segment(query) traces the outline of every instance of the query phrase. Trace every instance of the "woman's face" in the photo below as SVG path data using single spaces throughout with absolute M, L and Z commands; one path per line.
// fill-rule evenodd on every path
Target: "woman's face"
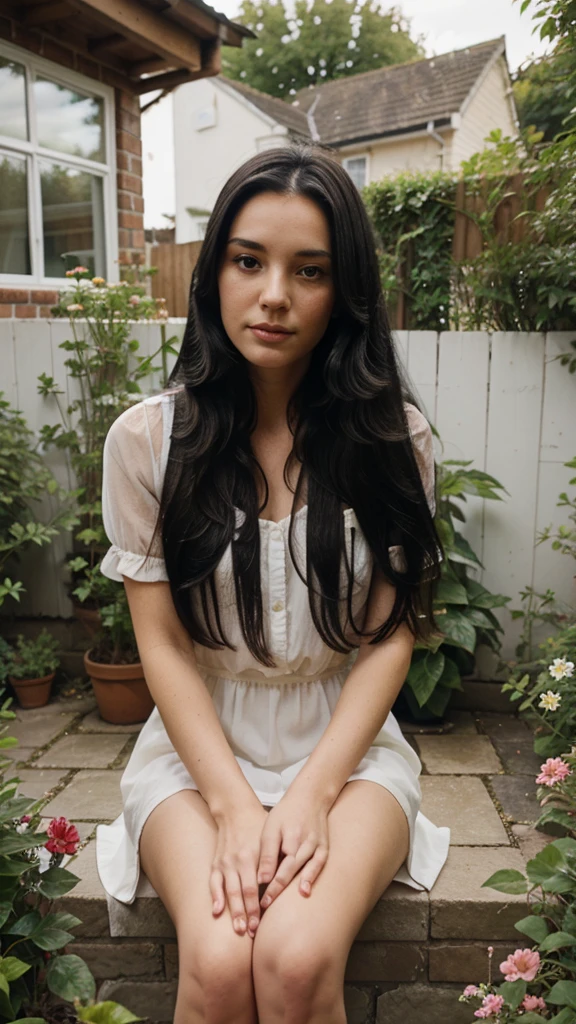
M 265 368 L 283 368 L 305 360 L 325 333 L 334 304 L 334 287 L 331 265 L 331 246 L 329 226 L 324 213 L 316 203 L 306 197 L 265 192 L 248 200 L 233 220 L 221 260 L 218 278 L 221 316 L 225 330 L 233 345 L 254 366 Z

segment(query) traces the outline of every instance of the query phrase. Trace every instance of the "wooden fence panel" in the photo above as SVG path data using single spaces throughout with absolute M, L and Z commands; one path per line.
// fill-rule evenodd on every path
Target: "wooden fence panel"
M 151 248 L 150 260 L 151 266 L 158 267 L 158 273 L 151 277 L 152 294 L 155 298 L 164 297 L 171 317 L 186 317 L 188 313 L 190 283 L 193 271 L 203 242 L 198 241 L 180 244 L 159 244 Z

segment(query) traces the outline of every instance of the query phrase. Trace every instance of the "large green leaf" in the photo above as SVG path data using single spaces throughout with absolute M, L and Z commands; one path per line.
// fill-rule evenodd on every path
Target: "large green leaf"
M 407 676 L 407 681 L 421 707 L 425 704 L 434 690 L 443 672 L 445 659 L 441 651 L 431 652 L 416 652 L 420 654 L 424 653 L 424 657 L 414 657 Z
M 493 594 L 475 580 L 471 579 L 466 579 L 466 586 L 469 602 L 476 607 L 480 608 L 489 609 L 503 606 L 512 599 L 499 594 Z
M 553 985 L 546 997 L 548 1002 L 558 1005 L 567 1006 L 576 1010 L 576 982 L 565 980 L 560 980 Z
M 104 1001 L 93 1006 L 81 1007 L 77 1010 L 79 1020 L 93 1022 L 93 1024 L 135 1024 L 148 1018 L 140 1018 L 136 1016 L 120 1004 L 112 1001 Z
M 444 652 L 445 656 L 444 670 L 440 679 L 439 684 L 450 689 L 456 689 L 463 691 L 460 672 L 454 660 Z
M 13 981 L 20 977 L 31 969 L 31 965 L 26 963 L 15 956 L 5 956 L 0 959 L 0 973 L 5 977 L 8 982 Z
M 456 562 L 464 564 L 468 564 L 474 567 L 482 567 L 482 564 L 466 539 L 460 533 L 455 533 L 450 547 L 448 553 L 449 558 Z
M 543 941 L 548 934 L 549 929 L 546 921 L 543 917 L 539 917 L 532 914 L 515 923 L 514 927 L 520 932 L 533 939 L 534 942 L 539 943 Z
M 451 689 L 439 683 L 436 687 L 426 703 L 425 709 L 432 714 L 440 718 L 445 712 L 452 695 Z
M 46 972 L 46 982 L 51 992 L 70 1002 L 77 998 L 81 1000 L 89 1000 L 94 998 L 96 989 L 95 980 L 88 967 L 82 958 L 74 954 L 66 954 L 51 958 L 48 962 Z
M 435 602 L 440 605 L 449 604 L 459 604 L 464 605 L 468 604 L 468 598 L 465 587 L 460 583 L 454 580 L 443 578 L 438 581 L 435 598 Z
M 50 899 L 55 899 L 66 894 L 81 880 L 71 872 L 65 869 L 56 867 L 52 867 L 41 874 L 38 889 L 45 896 Z
M 489 887 L 505 893 L 516 894 L 524 893 L 528 891 L 528 884 L 524 876 L 518 871 L 514 869 L 501 869 L 494 873 L 483 883 L 481 887 Z
M 553 843 L 549 843 L 533 858 L 529 860 L 526 865 L 526 870 L 529 880 L 534 884 L 540 884 L 555 874 L 559 868 L 565 864 L 565 858 L 563 852 L 556 847 Z
M 540 950 L 544 952 L 554 951 L 561 948 L 576 946 L 576 936 L 567 933 L 562 931 L 558 931 L 550 934 L 540 943 Z
M 476 633 L 474 625 L 468 620 L 466 611 L 460 611 L 453 607 L 446 609 L 446 613 L 439 618 L 439 625 L 444 637 L 444 642 L 451 645 L 455 645 L 462 648 L 472 654 L 474 653 L 476 646 Z
M 516 982 L 503 982 L 497 990 L 498 994 L 503 996 L 506 1002 L 509 1003 L 513 1010 L 517 1009 L 524 998 L 527 990 L 527 982 L 519 978 Z

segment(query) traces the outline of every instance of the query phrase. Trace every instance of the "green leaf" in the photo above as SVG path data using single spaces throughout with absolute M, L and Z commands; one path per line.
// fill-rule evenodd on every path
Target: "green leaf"
M 0 958 L 0 972 L 9 982 L 15 980 L 31 969 L 31 964 L 26 963 L 15 956 L 8 956 Z
M 476 632 L 473 624 L 469 622 L 465 611 L 459 611 L 454 608 L 447 608 L 445 615 L 439 617 L 439 624 L 443 634 L 445 643 L 454 645 L 462 648 L 472 654 L 474 653 L 476 646 Z
M 479 583 L 471 578 L 466 581 L 466 587 L 468 594 L 469 601 L 474 607 L 490 609 L 496 607 L 502 607 L 511 600 L 511 598 L 496 594 L 491 593 Z
M 462 535 L 455 533 L 452 545 L 452 549 L 449 553 L 450 559 L 456 562 L 482 567 L 482 565 L 480 561 L 469 544 Z
M 10 1024 L 46 1024 L 45 1018 L 29 1017 L 25 1018 L 17 1018 L 19 1020 L 10 1022 Z
M 423 657 L 413 658 L 407 677 L 407 681 L 415 695 L 420 707 L 424 705 L 431 695 L 444 669 L 444 656 L 440 651 L 432 652 L 427 651 Z
M 499 891 L 512 894 L 524 893 L 528 891 L 528 884 L 524 876 L 518 871 L 514 869 L 501 869 L 493 874 L 483 883 L 481 887 L 490 887 Z
M 500 985 L 497 991 L 499 995 L 503 996 L 505 1000 L 513 1010 L 517 1009 L 526 994 L 527 988 L 527 982 L 519 978 L 516 982 L 505 982 Z
M 104 1001 L 93 1006 L 83 1007 L 79 1007 L 77 1011 L 79 1020 L 94 1022 L 94 1024 L 132 1024 L 139 1021 L 146 1020 L 146 1018 L 140 1018 L 136 1016 L 120 1004 L 112 1001 Z
M 550 843 L 533 858 L 528 861 L 526 865 L 526 870 L 529 880 L 534 884 L 540 884 L 555 874 L 557 870 L 560 866 L 565 864 L 565 859 L 562 852 L 551 843 Z
M 46 972 L 46 980 L 48 987 L 52 993 L 71 1002 L 76 998 L 83 1000 L 89 1000 L 94 998 L 96 989 L 95 981 L 93 976 L 86 964 L 79 956 L 72 954 L 67 954 L 51 958 L 48 962 Z
M 547 922 L 544 918 L 533 915 L 530 915 L 515 923 L 514 927 L 520 932 L 533 939 L 534 943 L 541 943 L 546 937 L 549 931 Z
M 547 1001 L 554 1004 L 566 1006 L 576 1010 L 576 982 L 565 980 L 560 980 L 553 985 L 546 997 Z
M 47 870 L 41 874 L 37 890 L 49 899 L 55 899 L 64 895 L 72 889 L 80 880 L 77 876 L 63 868 L 54 867 Z
M 455 662 L 445 653 L 445 658 L 444 669 L 439 684 L 450 689 L 454 689 L 463 690 L 460 672 Z
M 576 946 L 576 936 L 567 933 L 562 931 L 558 931 L 550 934 L 540 943 L 540 951 L 548 952 L 567 947 Z
M 438 581 L 435 599 L 438 604 L 468 604 L 468 596 L 465 587 L 460 583 L 450 579 L 443 578 Z
M 546 1024 L 576 1024 L 576 1015 L 570 1008 L 565 1008 L 553 1017 L 546 1020 Z

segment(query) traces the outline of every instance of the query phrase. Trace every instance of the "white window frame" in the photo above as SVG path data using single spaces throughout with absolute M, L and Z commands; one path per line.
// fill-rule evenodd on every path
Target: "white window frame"
M 348 165 L 350 161 L 364 159 L 365 161 L 365 178 L 364 187 L 370 182 L 370 154 L 367 152 L 358 152 L 343 158 L 343 165 L 345 170 L 349 173 Z
M 105 262 L 105 275 L 108 280 L 119 281 L 118 258 L 118 222 L 116 176 L 116 147 L 114 89 L 11 44 L 0 40 L 0 56 L 22 64 L 25 69 L 26 94 L 29 140 L 22 140 L 2 135 L 0 126 L 0 154 L 24 157 L 27 165 L 28 217 L 31 275 L 0 273 L 0 287 L 15 286 L 62 288 L 67 282 L 66 277 L 49 277 L 43 274 L 44 255 L 40 177 L 38 162 L 45 158 L 65 166 L 90 172 L 102 179 L 103 189 Z M 106 163 L 71 155 L 41 146 L 37 139 L 36 111 L 31 100 L 33 79 L 37 74 L 78 92 L 104 99 L 104 138 Z

